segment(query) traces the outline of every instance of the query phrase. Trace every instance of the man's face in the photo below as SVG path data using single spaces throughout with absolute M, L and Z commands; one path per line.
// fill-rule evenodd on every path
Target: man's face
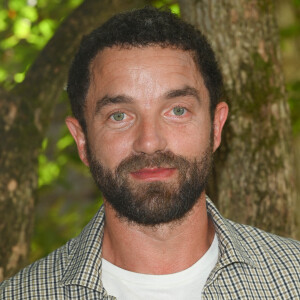
M 93 176 L 102 191 L 105 198 L 120 216 L 141 224 L 152 225 L 169 222 L 183 217 L 195 204 L 203 191 L 210 168 L 212 153 L 219 145 L 221 130 L 227 115 L 227 105 L 218 105 L 217 112 L 219 121 L 212 123 L 209 111 L 209 95 L 202 78 L 190 53 L 176 49 L 156 47 L 121 49 L 115 47 L 106 49 L 97 55 L 91 66 L 91 81 L 87 96 L 85 117 L 87 125 L 87 137 L 84 136 L 76 121 L 70 118 L 67 123 L 77 143 L 81 159 L 89 165 Z

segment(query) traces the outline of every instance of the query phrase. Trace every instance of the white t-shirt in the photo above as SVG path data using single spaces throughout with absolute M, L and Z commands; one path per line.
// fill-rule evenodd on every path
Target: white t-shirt
M 176 273 L 164 275 L 153 275 L 131 272 L 120 268 L 112 264 L 106 260 L 102 258 L 102 279 L 104 287 L 109 295 L 117 297 L 118 300 L 135 300 L 139 299 L 146 300 L 158 300 L 173 299 L 171 300 L 201 299 L 201 294 L 204 286 L 210 273 L 216 264 L 218 257 L 218 241 L 216 235 L 215 236 L 213 242 L 207 252 L 193 265 L 187 269 Z

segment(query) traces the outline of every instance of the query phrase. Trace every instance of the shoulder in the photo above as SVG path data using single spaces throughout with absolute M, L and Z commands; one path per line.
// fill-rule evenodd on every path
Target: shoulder
M 0 283 L 0 299 L 41 299 L 44 294 L 44 291 L 47 290 L 47 295 L 51 295 L 52 291 L 55 293 L 59 292 L 59 283 L 63 275 L 69 254 L 72 250 L 73 240 L 70 240 L 68 243 L 53 252 L 46 257 L 39 260 L 28 266 L 12 277 L 11 278 Z
M 299 286 L 300 279 L 299 275 L 300 265 L 300 242 L 289 238 L 284 238 L 264 231 L 257 228 L 232 222 L 227 220 L 229 228 L 233 231 L 236 240 L 236 244 L 243 249 L 242 251 L 254 262 L 257 271 L 261 274 L 269 274 L 274 280 L 278 279 L 290 282 L 291 285 L 295 284 Z
M 232 231 L 233 230 L 236 237 L 242 245 L 246 248 L 250 255 L 252 254 L 256 256 L 258 254 L 262 255 L 263 259 L 265 257 L 276 259 L 275 258 L 285 262 L 290 261 L 300 263 L 299 257 L 300 253 L 300 242 L 289 238 L 280 237 L 280 236 L 266 232 L 262 230 L 248 225 L 244 225 L 233 222 L 234 221 L 227 220 L 227 221 Z
M 212 277 L 217 279 L 218 284 L 222 286 L 222 290 L 218 290 L 214 284 L 209 287 L 209 292 L 216 296 L 220 291 L 225 298 L 276 299 L 298 299 L 300 292 L 300 242 L 288 238 L 284 238 L 247 225 L 238 224 L 229 220 L 223 218 L 219 222 L 219 232 L 218 236 L 220 253 L 218 266 L 216 270 L 220 270 L 217 277 Z M 220 223 L 222 223 L 221 230 Z
M 223 217 L 216 208 L 210 199 L 206 198 L 208 212 L 214 222 L 214 223 L 220 244 L 221 249 L 225 253 L 229 251 L 229 257 L 235 254 L 242 260 L 247 261 L 247 258 L 258 266 L 262 263 L 276 263 L 276 266 L 283 267 L 290 267 L 294 269 L 300 265 L 300 242 L 292 239 L 282 237 L 269 233 L 257 228 L 247 225 L 236 223 Z M 229 258 L 227 262 L 233 262 Z
M 95 299 L 95 293 L 103 293 L 99 269 L 101 268 L 101 250 L 104 221 L 104 210 L 102 206 L 91 221 L 87 224 L 79 235 L 67 243 L 44 258 L 28 266 L 11 278 L 1 283 L 0 284 L 0 299 L 28 300 L 35 299 L 86 299 L 89 293 L 89 299 Z

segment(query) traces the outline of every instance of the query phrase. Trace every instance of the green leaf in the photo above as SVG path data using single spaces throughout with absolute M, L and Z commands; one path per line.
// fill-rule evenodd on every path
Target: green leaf
M 62 150 L 71 145 L 74 144 L 74 140 L 72 136 L 69 134 L 67 134 L 67 135 L 61 138 L 57 143 L 57 148 L 60 150 Z
M 31 6 L 25 6 L 21 11 L 21 15 L 25 18 L 29 19 L 32 22 L 36 21 L 38 18 L 38 14 L 36 8 Z
M 4 81 L 7 77 L 7 71 L 6 70 L 1 68 L 0 71 L 0 82 Z
M 0 42 L 0 47 L 5 50 L 6 49 L 14 47 L 19 41 L 19 39 L 15 36 L 11 36 L 6 39 Z
M 46 19 L 42 21 L 38 24 L 39 29 L 43 36 L 47 39 L 51 38 L 51 37 L 53 34 L 56 27 L 56 22 L 50 19 Z
M 25 0 L 10 0 L 8 3 L 8 5 L 11 10 L 14 10 L 19 11 L 23 9 L 26 5 L 27 4 Z
M 44 37 L 39 35 L 32 34 L 31 33 L 27 39 L 27 42 L 36 46 L 37 49 L 42 49 L 45 45 L 47 42 L 49 40 Z
M 14 24 L 14 33 L 16 37 L 20 39 L 24 39 L 29 36 L 31 28 L 31 23 L 29 19 L 25 18 L 23 18 L 16 20 L 16 22 Z
M 44 138 L 44 139 L 42 143 L 42 150 L 45 150 L 47 148 L 48 144 L 48 138 Z
M 46 185 L 48 185 L 56 179 L 57 179 L 60 173 L 60 169 L 57 163 L 50 161 L 49 162 L 47 158 L 44 154 L 40 154 L 38 159 L 39 161 L 39 178 L 38 183 L 39 187 Z
M 14 78 L 15 82 L 19 83 L 23 81 L 25 77 L 25 72 L 23 73 L 18 73 L 14 75 Z
M 169 7 L 172 12 L 173 13 L 179 16 L 180 16 L 180 9 L 179 4 L 173 4 L 169 6 Z
M 77 7 L 77 6 L 83 2 L 83 0 L 71 0 L 69 4 L 70 7 L 73 8 Z
M 0 31 L 2 31 L 6 29 L 8 25 L 7 18 L 7 11 L 5 10 L 0 10 Z

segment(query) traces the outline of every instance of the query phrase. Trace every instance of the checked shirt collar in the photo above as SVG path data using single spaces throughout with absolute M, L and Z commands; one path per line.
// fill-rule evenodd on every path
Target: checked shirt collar
M 93 218 L 83 230 L 79 236 L 72 240 L 68 250 L 69 250 L 64 273 L 60 282 L 61 286 L 70 285 L 77 285 L 84 286 L 91 289 L 96 290 L 105 295 L 106 294 L 101 280 L 102 266 L 101 257 L 105 215 L 103 205 Z M 220 273 L 222 269 L 231 264 L 238 263 L 247 264 L 255 268 L 256 264 L 243 248 L 242 244 L 229 221 L 222 217 L 210 199 L 206 197 L 207 212 L 212 219 L 214 223 L 219 245 L 219 256 L 218 261 L 214 269 L 210 275 L 206 285 L 209 285 L 216 277 Z
M 104 212 L 104 208 L 102 205 L 101 207 L 91 221 L 88 223 L 79 236 L 73 239 L 70 245 L 71 250 L 68 254 L 68 258 L 66 262 L 66 266 L 60 282 L 60 286 L 71 285 L 77 285 L 86 287 L 97 291 L 103 294 L 106 293 L 103 287 L 101 279 L 102 265 L 101 259 L 103 235 L 104 231 L 104 221 L 105 217 Z

